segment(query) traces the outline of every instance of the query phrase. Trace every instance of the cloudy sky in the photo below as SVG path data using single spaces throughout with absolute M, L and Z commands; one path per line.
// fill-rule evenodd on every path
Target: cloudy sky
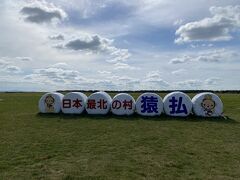
M 233 89 L 240 89 L 240 0 L 178 0 L 172 1 L 164 0 L 40 0 L 1 0 L 0 5 L 0 91 L 51 91 L 61 89 L 82 89 L 87 90 L 91 89 L 104 90 L 141 90 L 208 89 L 216 90 Z

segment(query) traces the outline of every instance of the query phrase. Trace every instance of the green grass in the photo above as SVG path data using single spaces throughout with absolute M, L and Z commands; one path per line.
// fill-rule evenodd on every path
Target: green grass
M 103 116 L 92 116 L 88 115 L 76 116 L 69 116 L 61 114 L 55 115 L 42 115 L 38 114 L 38 100 L 42 94 L 38 93 L 0 93 L 0 179 L 185 179 L 240 179 L 240 94 L 219 94 L 224 103 L 224 110 L 225 114 L 229 118 L 197 118 L 193 116 L 185 118 L 172 118 L 165 116 L 150 118 L 146 118 L 136 115 L 128 117 L 119 117 L 111 115 Z

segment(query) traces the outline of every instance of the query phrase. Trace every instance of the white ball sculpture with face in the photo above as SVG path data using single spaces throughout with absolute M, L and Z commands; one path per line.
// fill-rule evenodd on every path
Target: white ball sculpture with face
M 191 113 L 192 109 L 192 104 L 191 100 L 189 96 L 182 92 L 173 92 L 166 95 L 163 100 L 164 106 L 164 111 L 167 115 L 172 116 L 176 116 L 183 117 L 187 116 Z
M 68 114 L 81 114 L 85 109 L 85 105 L 87 100 L 87 96 L 85 94 L 78 92 L 71 92 L 64 95 L 62 102 L 61 108 L 63 113 Z
M 38 104 L 39 108 L 39 111 L 42 113 L 59 113 L 61 110 L 61 106 L 62 100 L 64 95 L 60 93 L 54 92 L 50 93 L 47 93 L 43 95 L 40 99 Z
M 223 104 L 221 100 L 216 94 L 208 92 L 204 92 L 206 93 L 202 93 L 198 94 L 192 98 L 193 107 L 193 111 L 195 115 L 205 117 L 218 117 L 222 115 L 223 111 Z
M 141 94 L 136 101 L 136 111 L 139 115 L 148 116 L 158 116 L 162 113 L 163 109 L 163 103 L 162 99 L 158 94 L 154 93 L 143 93 L 145 94 Z
M 105 92 L 97 92 L 92 94 L 87 98 L 87 100 L 85 106 L 85 108 L 88 114 L 98 115 L 102 115 L 106 114 L 110 111 L 112 99 L 110 95 Z
M 114 97 L 112 101 L 111 110 L 113 114 L 118 115 L 130 115 L 134 113 L 135 111 L 135 102 L 134 98 L 130 95 L 126 93 L 121 93 L 114 96 Z

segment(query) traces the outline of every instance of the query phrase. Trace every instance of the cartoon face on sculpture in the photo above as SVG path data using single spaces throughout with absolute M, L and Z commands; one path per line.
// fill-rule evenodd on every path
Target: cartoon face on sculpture
M 49 112 L 54 112 L 54 105 L 55 101 L 54 97 L 53 97 L 50 95 L 46 96 L 46 97 L 44 101 L 45 103 L 45 111 L 51 113 Z
M 61 110 L 61 106 L 63 95 L 63 94 L 55 92 L 51 92 L 53 93 L 47 93 L 43 95 L 40 99 L 38 104 L 39 108 L 39 111 L 42 113 L 59 113 Z
M 214 113 L 215 105 L 216 104 L 214 100 L 212 99 L 211 95 L 206 95 L 201 104 L 205 112 L 206 116 L 210 116 Z
M 205 117 L 216 117 L 221 116 L 221 115 L 223 111 L 223 104 L 221 100 L 216 94 L 210 92 L 206 92 L 204 93 L 200 93 L 196 95 L 192 98 L 193 107 L 193 111 L 195 115 Z

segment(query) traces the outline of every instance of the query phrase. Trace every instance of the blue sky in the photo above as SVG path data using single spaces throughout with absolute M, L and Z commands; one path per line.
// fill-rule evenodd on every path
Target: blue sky
M 0 5 L 0 91 L 52 91 L 61 89 L 108 90 L 146 90 L 205 89 L 215 90 L 240 89 L 240 4 L 240 0 L 178 0 L 174 1 L 162 0 L 131 0 L 43 0 L 39 1 L 29 0 L 22 1 L 12 0 L 3 0 Z

